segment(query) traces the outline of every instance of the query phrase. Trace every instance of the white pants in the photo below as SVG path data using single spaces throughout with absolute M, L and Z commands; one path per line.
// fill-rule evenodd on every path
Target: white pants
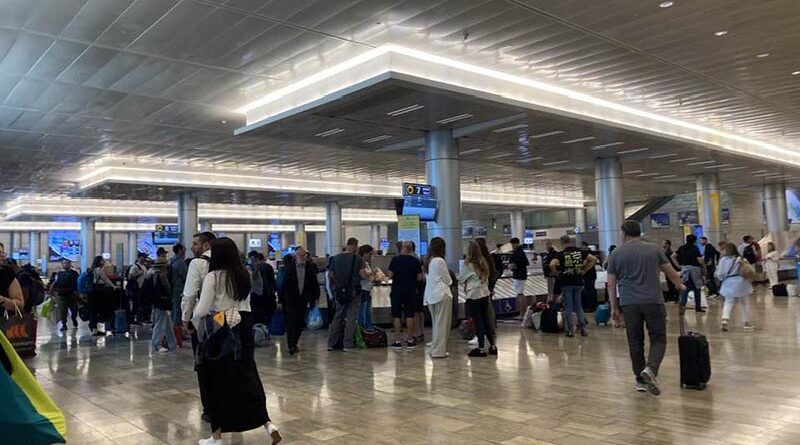
M 432 323 L 431 347 L 429 352 L 432 357 L 445 357 L 447 354 L 447 346 L 448 338 L 451 326 L 452 314 L 452 297 L 446 295 L 440 302 L 428 305 L 431 313 Z
M 732 297 L 725 297 L 722 314 L 722 320 L 729 320 L 731 316 L 732 309 L 737 300 L 739 300 L 740 306 L 742 313 L 743 324 L 749 322 L 750 314 L 750 307 L 749 300 L 750 296 L 745 296 L 743 297 L 734 298 Z

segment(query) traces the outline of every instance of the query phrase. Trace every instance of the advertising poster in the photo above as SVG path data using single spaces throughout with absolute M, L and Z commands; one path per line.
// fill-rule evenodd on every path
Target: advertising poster
M 722 224 L 726 224 L 730 222 L 730 209 L 726 208 L 722 208 L 724 209 L 721 209 L 721 214 Z M 800 222 L 800 220 L 797 221 Z
M 664 228 L 670 226 L 670 217 L 668 213 L 653 213 L 650 217 L 650 228 Z
M 684 212 L 677 212 L 678 214 L 679 225 L 683 226 L 699 224 L 698 211 L 686 211 Z
M 63 259 L 68 259 L 72 261 L 77 261 L 81 252 L 80 235 L 78 231 L 49 231 L 48 237 L 49 261 L 59 261 Z
M 398 239 L 402 241 L 410 240 L 414 242 L 416 246 L 420 246 L 420 220 L 419 215 L 402 215 L 398 217 Z

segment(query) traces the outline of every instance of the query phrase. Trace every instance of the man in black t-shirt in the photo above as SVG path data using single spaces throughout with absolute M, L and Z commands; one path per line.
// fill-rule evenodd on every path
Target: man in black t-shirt
M 552 260 L 557 258 L 558 253 L 554 247 L 553 242 L 549 240 L 545 242 L 545 252 L 541 254 L 542 258 L 543 275 L 547 278 L 548 298 L 548 302 L 551 302 L 555 296 L 554 291 L 557 278 L 557 273 L 554 273 L 551 269 L 550 264 Z
M 705 271 L 705 262 L 696 244 L 697 238 L 694 234 L 686 235 L 686 243 L 680 247 L 676 252 L 672 254 L 672 260 L 681 267 L 681 276 L 686 288 L 681 295 L 680 304 L 685 306 L 687 302 L 689 292 L 693 290 L 695 303 L 695 311 L 699 313 L 707 312 L 701 306 L 701 289 L 704 281 Z
M 525 303 L 525 286 L 528 276 L 528 269 L 529 261 L 523 247 L 518 238 L 514 237 L 509 242 L 513 249 L 509 263 L 512 270 L 512 274 L 514 286 L 514 290 L 517 296 L 518 305 L 521 312 L 525 310 L 521 305 Z
M 714 247 L 712 243 L 709 243 L 707 237 L 704 236 L 700 238 L 700 242 L 704 247 L 703 256 L 706 269 L 706 283 L 710 296 L 718 295 L 718 286 L 714 278 L 716 265 L 719 261 L 721 255 L 719 251 Z
M 402 350 L 403 344 L 401 334 L 401 327 L 402 319 L 406 318 L 406 330 L 405 349 L 414 349 L 417 345 L 413 334 L 415 330 L 415 314 L 417 306 L 418 283 L 422 281 L 422 267 L 420 261 L 413 255 L 414 249 L 413 241 L 405 241 L 402 245 L 401 253 L 393 258 L 390 263 L 387 274 L 392 280 L 390 297 L 391 303 L 391 313 L 394 325 L 394 335 L 395 341 L 389 346 L 396 350 Z
M 564 317 L 566 324 L 567 337 L 573 337 L 572 316 L 573 309 L 577 312 L 580 331 L 582 336 L 588 335 L 586 331 L 586 321 L 583 312 L 581 298 L 584 287 L 584 276 L 589 269 L 593 269 L 597 262 L 597 258 L 587 252 L 582 251 L 574 245 L 572 240 L 569 236 L 565 235 L 559 238 L 563 249 L 550 263 L 551 271 L 557 274 L 558 283 L 561 290 L 562 299 L 564 306 Z
M 62 270 L 53 274 L 50 279 L 50 285 L 48 290 L 48 294 L 56 296 L 56 300 L 58 319 L 61 323 L 60 331 L 67 331 L 67 311 L 70 311 L 74 329 L 78 327 L 78 323 L 77 319 L 78 313 L 78 290 L 77 282 L 79 274 L 72 267 L 71 260 L 65 258 L 62 262 Z

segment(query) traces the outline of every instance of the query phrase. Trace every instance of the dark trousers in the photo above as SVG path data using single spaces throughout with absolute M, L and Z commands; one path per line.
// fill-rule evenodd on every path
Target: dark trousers
M 478 338 L 479 348 L 484 348 L 485 344 L 485 338 L 489 340 L 490 346 L 495 346 L 495 333 L 494 324 L 490 315 L 490 310 L 489 297 L 477 299 L 470 299 L 466 300 L 466 308 L 475 323 L 476 330 L 476 334 Z
M 356 349 L 354 337 L 358 313 L 360 306 L 360 297 L 356 297 L 355 295 L 351 295 L 345 305 L 338 301 L 335 303 L 336 311 L 329 328 L 328 348 L 336 348 L 341 341 L 344 348 L 351 349 Z
M 709 265 L 706 267 L 707 271 L 707 276 L 706 285 L 709 291 L 709 295 L 713 295 L 718 294 L 719 290 L 717 284 L 715 280 L 715 273 L 716 265 Z
M 89 328 L 93 330 L 97 329 L 97 323 L 103 323 L 109 327 L 112 320 L 113 312 L 111 300 L 112 296 L 111 292 L 103 289 L 91 292 L 88 296 L 90 308 L 89 319 Z
M 208 379 L 207 374 L 203 367 L 195 366 L 195 370 L 197 374 L 198 385 L 199 389 L 202 408 L 202 413 L 206 414 L 207 410 L 206 409 L 208 396 L 206 395 L 208 385 L 206 383 Z M 196 330 L 191 333 L 191 341 L 193 353 L 196 357 L 199 341 Z
M 672 281 L 668 278 L 667 277 L 666 283 L 667 281 L 667 286 L 668 288 L 665 300 L 668 301 L 678 301 L 679 299 L 678 292 L 676 287 Z
M 285 322 L 285 326 L 288 346 L 291 348 L 297 347 L 300 338 L 303 330 L 305 328 L 306 312 L 306 305 L 296 302 L 287 302 L 283 307 Z
M 687 304 L 689 291 L 694 291 L 695 310 L 701 310 L 701 292 L 699 287 L 695 284 L 694 280 L 690 278 L 684 284 L 686 285 L 686 289 L 681 295 L 680 299 L 680 303 L 683 307 Z
M 638 379 L 643 370 L 648 367 L 657 375 L 666 350 L 666 310 L 664 304 L 634 304 L 621 307 L 625 323 L 633 371 Z M 650 340 L 650 349 L 646 361 L 644 352 L 645 326 Z

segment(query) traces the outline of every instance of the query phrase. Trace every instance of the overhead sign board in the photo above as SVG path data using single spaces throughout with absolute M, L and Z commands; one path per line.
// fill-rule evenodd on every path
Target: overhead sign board
M 403 185 L 403 197 L 409 197 L 418 196 L 433 197 L 433 189 L 431 185 L 427 184 L 405 183 Z

